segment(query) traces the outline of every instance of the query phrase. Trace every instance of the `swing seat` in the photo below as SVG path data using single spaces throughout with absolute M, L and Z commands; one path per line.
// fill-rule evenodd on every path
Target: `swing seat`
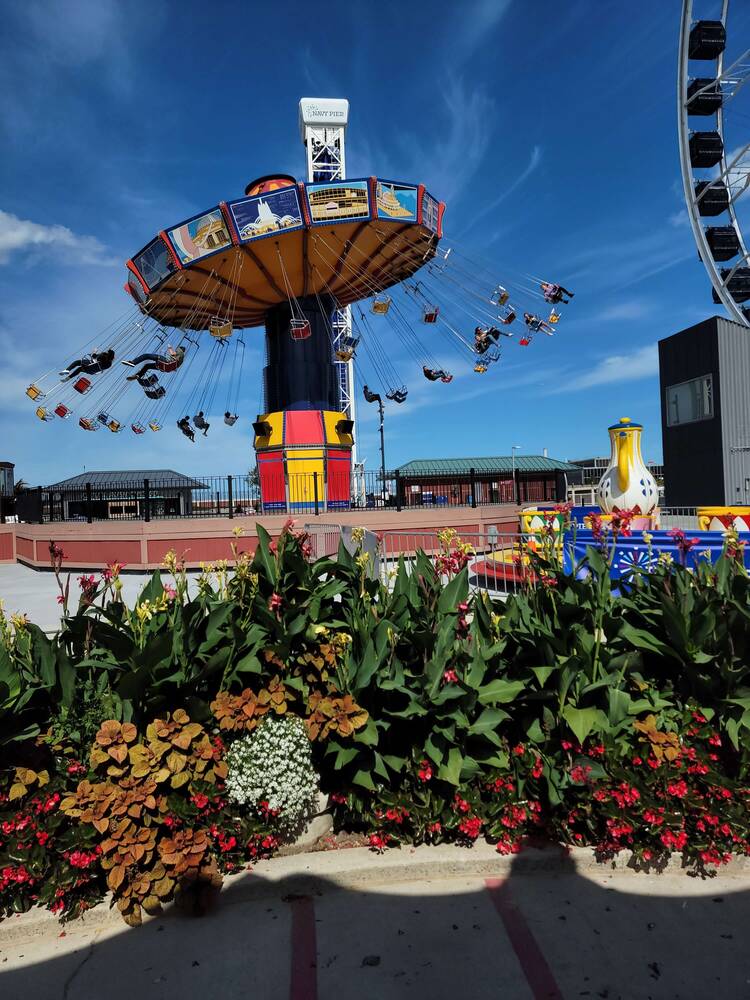
M 344 363 L 348 363 L 354 356 L 354 351 L 350 349 L 340 349 L 335 351 L 335 356 L 338 361 Z
M 99 423 L 106 426 L 112 419 L 110 415 L 104 412 L 100 412 L 97 416 Z
M 145 433 L 145 427 L 140 423 L 131 423 L 131 429 L 134 433 L 139 435 Z
M 562 315 L 558 314 L 553 308 L 548 318 L 548 323 L 553 324 L 557 324 Z
M 372 303 L 371 310 L 372 313 L 378 315 L 386 315 L 390 308 L 392 300 L 390 296 L 379 296 L 374 299 Z
M 55 407 L 54 412 L 58 417 L 63 418 L 67 418 L 70 416 L 71 412 L 68 407 L 61 403 Z
M 109 430 L 114 433 L 118 433 L 121 429 L 121 425 L 119 421 L 112 419 L 106 424 Z
M 148 425 L 151 431 L 156 432 L 161 431 L 161 426 L 158 422 L 154 421 L 149 421 Z
M 311 327 L 309 321 L 304 319 L 291 319 L 289 329 L 292 340 L 297 341 L 307 340 L 311 335 Z
M 73 389 L 79 393 L 84 394 L 88 392 L 92 385 L 91 380 L 85 377 L 81 377 L 73 383 Z
M 35 400 L 39 398 L 44 398 L 45 395 L 39 387 L 34 384 L 30 384 L 26 390 L 26 394 L 30 399 Z
M 425 324 L 435 324 L 439 314 L 439 306 L 435 306 L 423 309 L 422 319 Z
M 519 341 L 519 345 L 522 346 L 529 346 L 532 338 L 524 336 L 524 337 L 520 338 Z
M 486 364 L 496 363 L 501 359 L 501 355 L 499 350 L 494 350 L 487 354 L 485 360 Z
M 474 372 L 481 374 L 486 373 L 487 369 L 487 365 L 479 363 L 474 365 Z
M 49 413 L 44 407 L 40 406 L 35 411 L 36 415 L 40 420 L 45 421 L 49 421 L 54 419 L 53 414 Z
M 506 304 L 509 299 L 509 294 L 505 288 L 501 286 L 497 286 L 491 297 L 491 302 L 496 305 L 501 306 Z
M 386 398 L 398 404 L 404 403 L 408 395 L 408 388 L 404 385 L 399 388 L 391 390 L 386 393 Z
M 213 317 L 209 322 L 209 332 L 212 337 L 221 340 L 225 340 L 229 338 L 233 331 L 233 326 L 231 321 L 223 319 L 219 317 Z
M 98 431 L 98 424 L 90 419 L 86 418 L 79 418 L 79 426 L 83 429 L 87 431 Z
M 440 381 L 445 384 L 451 383 L 453 379 L 453 375 L 449 373 L 445 373 L 440 377 Z

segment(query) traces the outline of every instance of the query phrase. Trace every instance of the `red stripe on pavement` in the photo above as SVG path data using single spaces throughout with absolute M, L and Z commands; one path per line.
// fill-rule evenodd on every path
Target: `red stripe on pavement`
M 291 959 L 289 1000 L 317 1000 L 317 948 L 314 901 L 309 896 L 291 900 Z
M 486 879 L 485 885 L 502 920 L 507 934 L 524 973 L 535 1000 L 563 1000 L 563 996 L 538 944 L 517 904 L 513 900 L 506 882 L 501 879 Z

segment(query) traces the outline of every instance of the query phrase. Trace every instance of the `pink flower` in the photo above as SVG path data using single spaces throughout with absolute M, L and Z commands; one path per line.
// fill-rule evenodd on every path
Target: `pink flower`
M 457 674 L 455 670 L 451 669 L 444 670 L 443 679 L 443 683 L 457 683 L 459 679 Z
M 177 594 L 176 589 L 169 584 L 165 584 L 163 587 L 165 595 L 170 602 L 176 598 Z
M 268 605 L 270 610 L 274 612 L 278 612 L 283 605 L 283 599 L 278 593 L 274 592 L 269 600 Z

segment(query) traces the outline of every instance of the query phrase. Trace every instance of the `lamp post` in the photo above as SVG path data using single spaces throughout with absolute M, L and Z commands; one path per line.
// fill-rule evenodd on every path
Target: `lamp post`
M 372 392 L 366 384 L 363 388 L 363 395 L 368 403 L 377 403 L 379 410 L 379 426 L 380 440 L 381 462 L 381 498 L 384 507 L 385 505 L 385 485 L 386 481 L 385 462 L 384 439 L 384 406 L 382 398 L 380 394 Z
M 517 445 L 513 445 L 511 450 L 512 452 L 512 471 L 513 493 L 514 501 L 517 505 L 519 503 L 517 486 L 516 481 L 515 452 L 522 446 Z

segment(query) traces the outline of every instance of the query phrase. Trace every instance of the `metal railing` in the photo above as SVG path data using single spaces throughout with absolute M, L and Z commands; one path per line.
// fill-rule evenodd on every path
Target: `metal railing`
M 257 473 L 217 476 L 137 478 L 103 482 L 96 479 L 71 486 L 65 484 L 28 489 L 15 498 L 18 520 L 28 523 L 118 521 L 247 516 L 278 513 L 312 515 L 347 510 L 472 508 L 509 503 L 555 502 L 557 485 L 553 476 L 528 474 L 514 478 L 474 469 L 455 475 L 437 471 L 405 476 L 397 470 L 383 474 L 377 471 L 337 474 L 332 468 L 327 479 L 319 472 L 269 474 L 264 470 L 262 492 Z
M 489 530 L 480 534 L 458 530 L 458 541 L 471 547 L 468 564 L 470 586 L 472 590 L 482 590 L 506 594 L 514 591 L 521 581 L 523 574 L 523 559 L 525 537 L 519 532 L 501 532 Z M 437 566 L 436 558 L 444 552 L 436 532 L 387 531 L 381 534 L 379 546 L 379 570 L 382 581 L 391 584 L 402 556 L 409 571 L 414 569 L 417 553 L 422 550 Z
M 697 530 L 698 526 L 697 515 L 697 509 L 694 507 L 662 507 L 659 511 L 659 523 L 661 528 L 666 530 L 673 529 Z

